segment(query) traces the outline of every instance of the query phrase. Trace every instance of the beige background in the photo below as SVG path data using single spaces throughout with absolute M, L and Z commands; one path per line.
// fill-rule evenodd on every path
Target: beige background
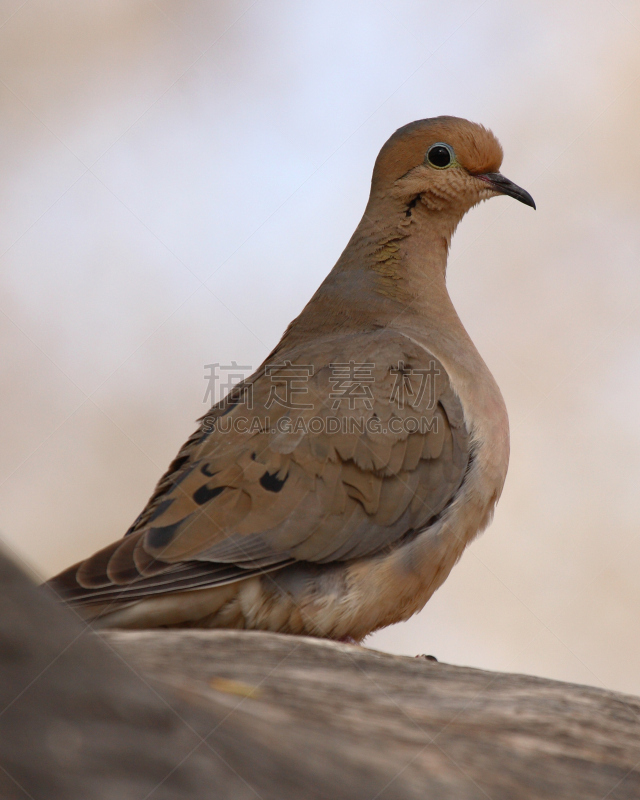
M 630 0 L 571 2 L 328 0 L 322 2 L 163 0 L 3 0 L 0 9 L 1 196 L 0 232 L 2 444 L 0 451 L 0 523 L 6 546 L 44 578 L 122 535 L 204 408 L 204 364 L 214 362 L 258 365 L 334 263 L 363 211 L 373 159 L 391 131 L 412 119 L 449 112 L 492 126 L 506 149 L 504 173 L 534 194 L 538 212 L 501 197 L 473 211 L 456 234 L 449 271 L 451 292 L 463 319 L 503 389 L 512 422 L 512 463 L 493 527 L 472 547 L 421 615 L 370 638 L 370 645 L 399 653 L 433 653 L 444 661 L 555 677 L 640 693 L 640 415 L 640 192 L 640 5 Z

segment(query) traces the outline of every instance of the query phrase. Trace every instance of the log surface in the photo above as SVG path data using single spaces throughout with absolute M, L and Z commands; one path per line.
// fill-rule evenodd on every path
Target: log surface
M 328 800 L 578 800 L 637 800 L 640 796 L 640 698 L 520 675 L 499 674 L 380 653 L 360 647 L 319 640 L 240 631 L 165 630 L 95 634 L 43 588 L 38 588 L 0 553 L 0 799 L 5 800 Z
M 313 741 L 338 749 L 341 761 L 369 767 L 381 784 L 371 797 L 504 798 L 640 798 L 640 699 L 593 688 L 520 675 L 495 673 L 432 662 L 422 658 L 397 657 L 360 647 L 320 640 L 241 631 L 166 631 L 158 632 L 111 632 L 102 635 L 142 671 L 192 703 L 226 705 L 230 716 L 267 723 L 276 742 Z

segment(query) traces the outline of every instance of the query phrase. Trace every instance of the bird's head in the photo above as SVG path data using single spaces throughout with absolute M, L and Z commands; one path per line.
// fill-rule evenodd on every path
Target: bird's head
M 384 145 L 376 161 L 372 181 L 372 198 L 390 197 L 407 205 L 408 211 L 420 201 L 428 210 L 459 218 L 476 203 L 497 195 L 508 195 L 535 209 L 535 203 L 530 194 L 509 180 L 499 172 L 503 154 L 501 145 L 491 131 L 478 124 L 456 117 L 442 116 L 413 122 L 397 130 Z

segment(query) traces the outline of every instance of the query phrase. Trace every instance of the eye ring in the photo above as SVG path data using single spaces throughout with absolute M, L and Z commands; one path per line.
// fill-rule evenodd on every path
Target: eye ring
M 425 159 L 429 165 L 437 169 L 445 169 L 451 166 L 455 161 L 455 154 L 451 146 L 443 142 L 436 142 L 427 151 Z

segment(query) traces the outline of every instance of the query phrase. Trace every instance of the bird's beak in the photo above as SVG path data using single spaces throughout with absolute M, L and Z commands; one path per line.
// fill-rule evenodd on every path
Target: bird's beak
M 531 195 L 526 191 L 511 181 L 500 173 L 496 172 L 483 174 L 476 176 L 490 185 L 493 190 L 502 194 L 507 195 L 535 209 L 536 205 Z

